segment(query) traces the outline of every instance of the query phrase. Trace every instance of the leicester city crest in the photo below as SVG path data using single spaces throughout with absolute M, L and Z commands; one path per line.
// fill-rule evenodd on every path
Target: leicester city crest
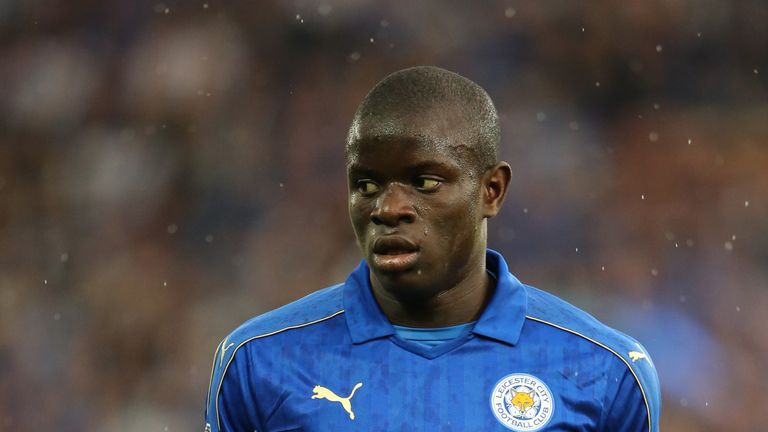
M 531 375 L 518 373 L 506 376 L 499 381 L 492 390 L 490 401 L 491 408 L 498 421 L 506 427 L 514 431 L 535 431 L 544 427 L 552 417 L 554 410 L 554 403 L 553 396 L 548 386 L 541 380 Z

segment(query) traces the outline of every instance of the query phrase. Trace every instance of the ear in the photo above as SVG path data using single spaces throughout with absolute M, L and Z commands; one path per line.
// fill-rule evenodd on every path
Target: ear
M 512 171 L 510 166 L 507 162 L 501 161 L 484 173 L 482 179 L 482 183 L 483 217 L 488 218 L 494 217 L 500 210 L 507 192 L 512 176 Z

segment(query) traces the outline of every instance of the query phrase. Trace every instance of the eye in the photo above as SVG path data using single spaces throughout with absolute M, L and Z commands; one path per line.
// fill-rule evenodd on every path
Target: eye
M 379 191 L 379 186 L 372 181 L 368 180 L 359 180 L 356 184 L 358 190 L 362 193 L 367 195 L 375 193 Z
M 433 191 L 437 189 L 443 182 L 438 179 L 425 177 L 417 178 L 415 184 L 416 188 L 422 191 Z

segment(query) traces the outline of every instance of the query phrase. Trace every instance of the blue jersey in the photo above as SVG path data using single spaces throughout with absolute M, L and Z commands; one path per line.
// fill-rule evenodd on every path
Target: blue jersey
M 216 350 L 206 412 L 206 430 L 215 431 L 563 431 L 658 432 L 660 401 L 658 378 L 648 353 L 633 339 L 602 324 L 588 314 L 550 294 L 523 284 L 510 274 L 501 254 L 488 250 L 487 268 L 497 281 L 493 296 L 471 331 L 433 347 L 400 338 L 375 301 L 371 290 L 368 268 L 363 260 L 343 284 L 332 286 L 246 322 L 222 341 Z

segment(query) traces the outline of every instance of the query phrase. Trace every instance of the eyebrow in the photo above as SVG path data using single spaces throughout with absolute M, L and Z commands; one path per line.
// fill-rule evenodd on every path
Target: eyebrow
M 455 170 L 460 168 L 455 164 L 438 161 L 424 161 L 406 167 L 406 171 L 410 173 L 416 173 L 427 170 L 434 169 L 442 169 Z M 354 162 L 349 166 L 348 171 L 351 174 L 358 174 L 372 175 L 376 173 L 377 171 L 359 163 L 360 162 Z
M 438 168 L 445 169 L 454 169 L 456 165 L 443 162 L 433 161 L 427 161 L 421 162 L 407 167 L 407 170 L 413 172 L 417 172 L 432 169 Z
M 356 162 L 353 162 L 348 168 L 348 172 L 350 173 L 363 174 L 369 174 L 374 172 L 375 171 L 363 165 Z

